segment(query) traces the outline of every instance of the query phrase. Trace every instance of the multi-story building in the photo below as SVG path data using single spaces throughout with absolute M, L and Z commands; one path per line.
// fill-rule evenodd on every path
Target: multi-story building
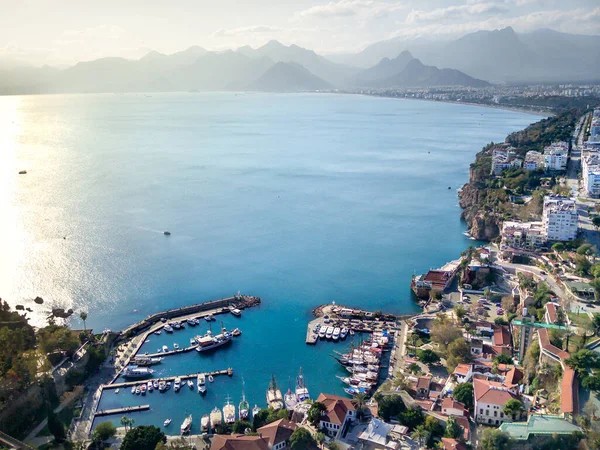
M 474 404 L 474 414 L 476 423 L 499 426 L 502 423 L 520 419 L 520 415 L 514 418 L 505 414 L 503 410 L 507 402 L 512 399 L 519 399 L 519 389 L 518 385 L 507 385 L 497 382 L 479 378 L 474 378 L 473 381 L 475 406 Z
M 600 155 L 596 152 L 588 151 L 584 150 L 584 155 L 582 158 L 582 179 L 584 191 L 588 197 L 596 198 L 600 198 Z
M 559 171 L 566 170 L 569 151 L 569 146 L 567 142 L 556 142 L 544 148 L 544 164 L 546 171 Z
M 578 216 L 576 203 L 575 199 L 558 196 L 545 196 L 544 200 L 542 221 L 543 233 L 545 241 L 570 241 L 575 239 L 578 231 Z
M 537 170 L 544 169 L 545 165 L 544 164 L 545 160 L 543 154 L 537 151 L 531 151 L 527 152 L 523 165 L 523 168 L 528 171 L 533 171 Z
M 521 222 L 505 221 L 503 224 L 501 234 L 501 248 L 512 248 L 534 250 L 538 249 L 545 243 L 545 239 L 543 231 L 542 222 Z
M 495 148 L 492 153 L 492 166 L 491 173 L 495 175 L 499 175 L 502 171 L 513 168 L 520 168 L 522 165 L 522 159 L 516 158 L 516 154 L 513 147 L 507 147 L 505 148 Z
M 593 113 L 590 128 L 590 135 L 588 140 L 588 144 L 593 145 L 600 145 L 600 108 L 596 108 Z
M 321 393 L 316 401 L 324 404 L 326 408 L 321 414 L 319 421 L 319 428 L 325 431 L 331 437 L 337 439 L 342 436 L 349 424 L 355 420 L 355 407 L 350 399 L 333 395 Z

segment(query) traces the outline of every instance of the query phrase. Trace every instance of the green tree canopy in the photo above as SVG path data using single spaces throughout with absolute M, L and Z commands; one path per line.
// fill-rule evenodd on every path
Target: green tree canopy
M 391 396 L 385 396 L 378 400 L 378 415 L 384 419 L 384 421 L 389 422 L 392 417 L 397 416 L 402 412 L 406 410 L 404 403 L 399 395 L 393 395 Z
M 102 422 L 96 426 L 93 432 L 93 438 L 103 442 L 109 439 L 114 436 L 115 436 L 116 432 L 116 428 L 113 423 L 109 421 L 104 421 L 106 422 Z
M 458 384 L 454 390 L 452 395 L 455 400 L 464 404 L 468 409 L 472 408 L 474 404 L 473 391 L 473 383 L 461 383 L 463 384 Z
M 290 448 L 293 450 L 305 450 L 310 448 L 316 446 L 316 442 L 311 433 L 305 428 L 298 427 L 292 434 L 290 438 Z
M 512 448 L 513 444 L 509 434 L 493 428 L 485 428 L 482 435 L 481 446 L 481 450 L 508 450 Z
M 450 416 L 447 421 L 444 436 L 447 437 L 456 439 L 460 437 L 462 433 L 462 431 L 454 416 Z
M 427 349 L 423 350 L 419 349 L 416 354 L 420 361 L 421 361 L 426 364 L 437 363 L 440 359 L 439 355 L 432 350 L 431 349 Z
M 120 450 L 154 450 L 159 442 L 166 443 L 166 436 L 160 429 L 154 426 L 146 426 L 142 425 L 131 429 L 127 432 L 120 447 Z
M 326 406 L 323 403 L 314 401 L 311 405 L 307 413 L 307 417 L 309 422 L 314 426 L 318 426 L 320 419 L 321 413 L 326 410 Z
M 236 420 L 233 424 L 232 428 L 232 432 L 238 434 L 244 434 L 247 428 L 251 429 L 251 425 L 248 421 L 242 420 Z
M 513 418 L 513 421 L 519 415 L 520 415 L 524 408 L 522 402 L 517 399 L 512 398 L 505 403 L 503 410 L 504 414 L 508 415 L 508 416 Z
M 452 373 L 459 363 L 465 363 L 471 361 L 471 354 L 470 347 L 463 338 L 460 338 L 450 343 L 447 349 L 447 353 L 446 366 L 449 373 Z

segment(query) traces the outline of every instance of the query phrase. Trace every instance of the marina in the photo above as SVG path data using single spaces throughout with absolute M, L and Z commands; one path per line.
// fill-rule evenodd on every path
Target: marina
M 95 417 L 99 417 L 111 415 L 124 414 L 135 412 L 149 410 L 151 405 L 145 404 L 147 405 L 132 406 L 107 410 L 100 410 L 95 413 Z

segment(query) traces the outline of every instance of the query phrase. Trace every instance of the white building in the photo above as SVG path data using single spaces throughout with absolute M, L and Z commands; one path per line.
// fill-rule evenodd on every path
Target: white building
M 542 223 L 544 237 L 546 241 L 570 241 L 575 239 L 578 231 L 578 216 L 576 203 L 575 199 L 568 198 L 557 196 L 546 196 L 544 199 Z
M 582 158 L 582 179 L 584 191 L 588 197 L 596 198 L 600 198 L 600 155 L 596 152 L 587 152 Z
M 338 440 L 342 435 L 347 427 L 355 418 L 355 408 L 351 399 L 328 394 L 321 393 L 316 401 L 325 404 L 326 410 L 321 413 L 319 428 L 323 430 L 331 437 Z
M 556 142 L 544 148 L 544 163 L 546 171 L 559 171 L 566 170 L 569 150 L 568 142 Z
M 478 378 L 473 378 L 474 396 L 474 416 L 476 423 L 498 426 L 505 422 L 512 422 L 513 418 L 504 414 L 503 409 L 507 402 L 512 399 L 519 399 L 519 390 L 518 385 L 505 385 L 501 383 Z M 519 420 L 520 416 L 514 419 Z
M 546 241 L 543 230 L 542 222 L 521 222 L 505 221 L 502 226 L 501 235 L 501 248 L 506 248 L 506 247 L 522 249 L 535 250 L 540 248 Z
M 531 151 L 527 152 L 523 165 L 523 168 L 528 171 L 533 171 L 545 168 L 544 161 L 544 155 L 537 151 Z
M 492 153 L 492 166 L 491 173 L 495 175 L 499 175 L 502 171 L 513 168 L 520 168 L 522 165 L 522 160 L 517 158 L 513 147 L 508 147 L 506 148 L 495 148 Z

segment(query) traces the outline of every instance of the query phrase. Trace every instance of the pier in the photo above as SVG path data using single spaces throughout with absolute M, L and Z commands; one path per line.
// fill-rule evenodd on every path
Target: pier
M 159 357 L 172 355 L 182 353 L 188 352 L 196 349 L 198 345 L 193 345 L 188 347 L 175 350 L 171 350 L 166 352 L 155 353 L 149 354 L 135 355 L 137 356 L 141 356 L 150 358 L 153 357 Z
M 93 415 L 96 417 L 111 415 L 128 413 L 149 410 L 151 405 L 145 404 L 147 405 L 132 406 L 126 407 L 107 410 L 102 410 L 98 411 Z
M 144 379 L 140 379 L 135 381 L 131 381 L 119 383 L 115 383 L 104 385 L 102 386 L 103 390 L 109 390 L 113 389 L 130 387 L 139 385 L 144 384 L 151 380 L 152 380 L 153 382 L 154 378 L 148 378 Z M 179 378 L 183 381 L 184 380 L 193 379 L 195 380 L 200 373 L 193 373 L 184 375 L 164 377 L 160 378 L 156 378 L 157 381 L 173 381 L 177 378 Z M 233 376 L 233 371 L 232 367 L 227 369 L 205 373 L 203 374 L 207 377 L 211 375 L 214 376 L 224 375 Z

